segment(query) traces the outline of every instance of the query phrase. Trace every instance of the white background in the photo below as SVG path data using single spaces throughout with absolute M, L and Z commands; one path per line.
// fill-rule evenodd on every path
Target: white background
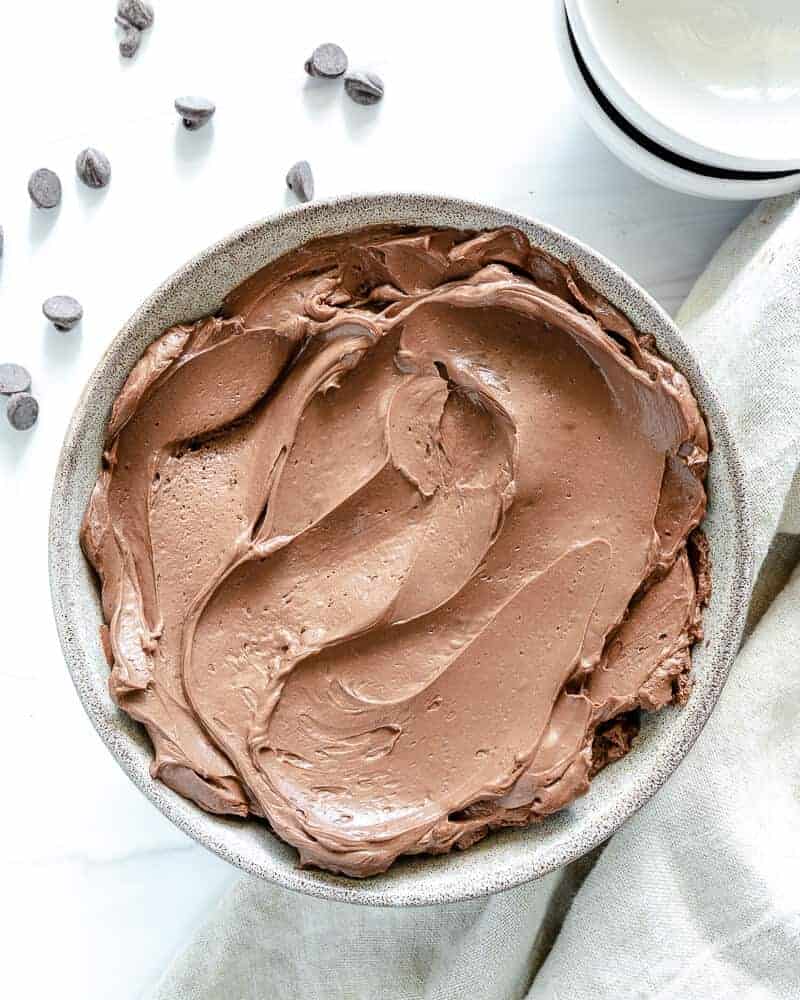
M 84 381 L 116 330 L 148 292 L 189 257 L 229 231 L 293 202 L 284 185 L 285 170 L 300 157 L 312 162 L 319 196 L 374 190 L 434 191 L 481 200 L 552 222 L 613 258 L 673 312 L 719 242 L 743 214 L 747 206 L 706 202 L 660 190 L 616 162 L 582 123 L 559 67 L 546 0 L 503 5 L 407 1 L 403 4 L 256 0 L 155 0 L 156 21 L 133 62 L 118 57 L 113 0 L 45 0 L 13 4 L 4 0 L 0 45 L 0 222 L 5 230 L 5 254 L 0 264 L 0 361 L 17 361 L 30 368 L 41 405 L 40 423 L 27 435 L 12 431 L 0 413 L 0 817 L 0 992 L 11 998 L 134 998 L 142 995 L 236 873 L 171 827 L 126 779 L 90 727 L 63 664 L 50 611 L 46 566 L 47 518 L 51 483 L 63 433 Z M 308 80 L 302 66 L 313 45 L 329 39 L 344 45 L 354 66 L 376 70 L 386 81 L 386 100 L 377 108 L 358 108 L 344 96 L 341 83 Z M 74 156 L 89 143 L 105 151 L 112 161 L 113 179 L 107 191 L 88 191 L 75 179 Z M 41 301 L 55 292 L 73 294 L 85 305 L 85 320 L 73 333 L 59 334 L 41 317 Z M 181 93 L 203 93 L 219 105 L 213 125 L 193 134 L 180 128 L 171 102 Z M 59 211 L 33 210 L 25 190 L 29 172 L 42 165 L 58 171 L 65 191 Z

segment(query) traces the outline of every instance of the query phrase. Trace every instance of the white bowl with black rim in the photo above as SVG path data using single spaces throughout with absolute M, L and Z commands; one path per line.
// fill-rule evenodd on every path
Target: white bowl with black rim
M 724 412 L 703 369 L 666 313 L 630 278 L 597 252 L 559 231 L 534 220 L 480 204 L 429 195 L 383 194 L 354 196 L 298 207 L 236 232 L 199 254 L 153 292 L 116 335 L 89 379 L 69 425 L 55 477 L 50 520 L 49 563 L 53 607 L 64 656 L 83 705 L 106 746 L 139 789 L 179 828 L 242 870 L 282 886 L 314 896 L 357 903 L 388 906 L 436 904 L 474 898 L 529 882 L 579 857 L 604 841 L 656 792 L 686 754 L 711 713 L 737 649 L 746 614 L 752 568 L 749 509 L 742 464 Z M 105 429 L 113 401 L 145 348 L 169 326 L 216 312 L 229 291 L 265 265 L 311 239 L 382 223 L 437 226 L 481 230 L 513 225 L 523 231 L 534 245 L 575 266 L 586 281 L 625 313 L 636 328 L 654 335 L 659 350 L 686 376 L 705 414 L 713 445 L 708 476 L 709 510 L 703 526 L 709 540 L 714 588 L 704 621 L 706 639 L 694 651 L 694 688 L 686 705 L 645 716 L 631 753 L 596 776 L 587 794 L 565 809 L 528 828 L 499 831 L 465 852 L 402 859 L 386 873 L 361 881 L 314 870 L 299 870 L 295 850 L 274 836 L 264 822 L 210 815 L 150 776 L 152 751 L 144 729 L 114 704 L 108 692 L 108 669 L 100 639 L 102 616 L 97 583 L 79 545 L 80 524 L 101 463 Z M 83 789 L 88 804 L 93 790 Z
M 754 33 L 762 48 L 742 65 L 737 91 L 734 63 L 725 60 L 726 47 L 704 46 L 697 38 L 702 25 L 710 35 L 712 23 L 690 13 L 720 7 L 716 0 L 687 7 L 685 0 L 672 4 L 641 0 L 554 0 L 555 32 L 565 70 L 584 118 L 599 138 L 621 161 L 656 183 L 691 195 L 730 200 L 754 200 L 800 190 L 800 133 L 786 124 L 792 118 L 795 91 L 800 110 L 800 59 L 795 82 L 788 58 L 780 60 L 776 77 L 758 91 L 752 80 L 769 65 L 769 46 L 780 48 L 774 38 L 790 39 L 800 36 L 800 4 L 782 36 L 777 26 L 769 33 L 769 16 L 781 20 L 767 1 L 765 15 L 756 19 L 752 2 L 724 5 L 729 11 L 746 9 L 753 19 L 743 18 L 739 34 L 728 24 L 734 54 L 744 48 L 748 26 L 754 18 L 762 30 Z M 786 90 L 783 103 L 776 98 Z

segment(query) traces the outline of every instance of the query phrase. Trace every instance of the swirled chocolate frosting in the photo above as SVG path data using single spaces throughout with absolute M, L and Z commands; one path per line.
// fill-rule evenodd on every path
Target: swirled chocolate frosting
M 584 793 L 595 770 L 629 749 L 636 709 L 655 710 L 686 695 L 691 652 L 710 585 L 698 526 L 706 508 L 707 431 L 687 382 L 623 316 L 573 272 L 511 228 L 477 234 L 392 226 L 319 239 L 270 264 L 230 294 L 219 315 L 168 330 L 148 348 L 121 390 L 110 417 L 103 466 L 85 517 L 81 542 L 101 581 L 111 692 L 119 706 L 145 726 L 154 746 L 153 775 L 211 812 L 263 818 L 299 852 L 301 863 L 360 877 L 385 870 L 399 855 L 467 847 L 496 827 L 531 823 Z

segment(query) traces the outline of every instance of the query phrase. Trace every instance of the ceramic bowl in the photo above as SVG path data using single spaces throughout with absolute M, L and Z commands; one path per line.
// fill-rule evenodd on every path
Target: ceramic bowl
M 565 0 L 573 32 L 591 73 L 616 108 L 641 131 L 674 152 L 711 166 L 741 171 L 779 171 L 800 169 L 800 148 L 795 129 L 800 112 L 800 6 L 796 0 L 652 0 Z
M 677 152 L 660 143 L 640 129 L 616 107 L 592 72 L 583 49 L 580 45 L 563 0 L 553 0 L 555 34 L 565 72 L 585 121 L 598 137 L 621 161 L 653 182 L 680 192 L 702 197 L 727 200 L 755 200 L 785 194 L 800 188 L 800 171 L 755 172 L 750 170 L 722 168 Z
M 750 526 L 742 467 L 723 411 L 701 368 L 669 317 L 637 284 L 597 252 L 547 225 L 487 206 L 437 196 L 381 194 L 348 197 L 289 210 L 228 236 L 190 261 L 151 295 L 121 329 L 91 375 L 72 418 L 57 469 L 51 510 L 49 560 L 54 612 L 66 662 L 84 706 L 105 744 L 133 781 L 178 828 L 244 871 L 291 889 L 335 900 L 390 906 L 430 904 L 474 898 L 522 884 L 574 860 L 602 842 L 655 793 L 685 755 L 707 719 L 727 675 L 742 630 L 751 576 Z M 706 640 L 695 649 L 695 687 L 686 706 L 644 717 L 641 734 L 629 755 L 597 776 L 588 794 L 563 811 L 530 828 L 501 831 L 468 850 L 444 856 L 403 859 L 385 874 L 361 881 L 296 867 L 297 853 L 272 835 L 263 823 L 211 816 L 149 776 L 151 749 L 144 730 L 116 708 L 107 691 L 108 670 L 99 639 L 101 612 L 96 582 L 79 546 L 79 525 L 99 468 L 104 430 L 114 398 L 143 350 L 169 325 L 216 311 L 229 289 L 278 256 L 312 238 L 383 222 L 481 229 L 510 225 L 524 230 L 533 243 L 563 260 L 572 260 L 587 280 L 629 316 L 638 329 L 654 333 L 660 350 L 687 376 L 707 417 L 714 445 L 709 472 L 710 507 L 705 526 L 710 542 L 715 587 L 706 618 Z

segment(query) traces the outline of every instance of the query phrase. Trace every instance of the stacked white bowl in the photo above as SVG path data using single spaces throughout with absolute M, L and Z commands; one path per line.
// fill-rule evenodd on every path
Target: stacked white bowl
M 623 161 L 655 182 L 686 193 L 726 199 L 756 199 L 800 189 L 800 0 L 554 0 L 557 35 L 565 68 L 587 122 L 603 142 Z

